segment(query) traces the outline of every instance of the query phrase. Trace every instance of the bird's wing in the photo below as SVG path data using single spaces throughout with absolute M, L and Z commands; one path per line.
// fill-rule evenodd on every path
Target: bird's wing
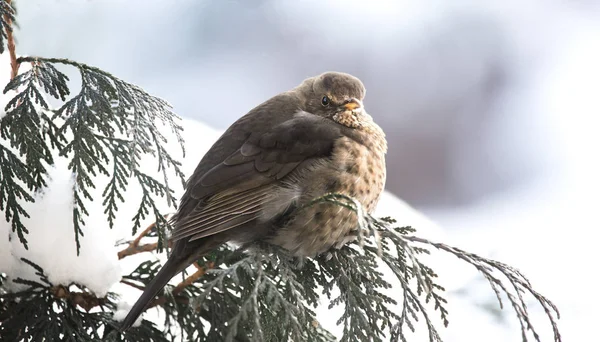
M 299 166 L 302 162 L 311 159 L 330 156 L 335 140 L 341 136 L 340 126 L 331 121 L 312 114 L 302 113 L 261 133 L 251 133 L 241 147 L 203 175 L 193 184 L 189 184 L 188 192 L 198 203 L 190 213 L 176 220 L 172 237 L 174 241 L 185 239 L 194 240 L 209 236 L 231 229 L 258 218 L 261 212 L 261 206 L 270 196 L 274 196 L 274 185 Z

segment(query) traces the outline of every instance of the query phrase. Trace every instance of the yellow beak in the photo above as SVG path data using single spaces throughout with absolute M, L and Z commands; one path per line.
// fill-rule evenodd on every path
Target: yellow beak
M 356 101 L 352 100 L 352 101 L 345 104 L 344 107 L 348 110 L 355 110 L 355 109 L 360 107 L 360 103 L 359 103 Z

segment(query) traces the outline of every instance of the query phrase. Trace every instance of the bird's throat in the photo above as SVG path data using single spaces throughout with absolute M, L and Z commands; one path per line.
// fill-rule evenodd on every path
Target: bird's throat
M 358 128 L 362 127 L 362 123 L 358 117 L 358 115 L 349 110 L 348 110 L 341 112 L 337 113 L 333 116 L 333 120 L 338 123 L 347 127 L 352 128 Z

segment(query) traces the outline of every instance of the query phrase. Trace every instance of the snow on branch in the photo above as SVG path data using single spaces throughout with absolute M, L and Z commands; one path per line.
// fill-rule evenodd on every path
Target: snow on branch
M 80 246 L 79 240 L 88 210 L 86 206 L 93 199 L 89 191 L 95 187 L 95 178 L 99 175 L 111 177 L 102 194 L 102 201 L 109 225 L 113 227 L 118 205 L 124 201 L 123 194 L 133 179 L 141 187 L 143 195 L 137 212 L 133 218 L 133 232 L 137 230 L 148 215 L 154 215 L 158 227 L 159 237 L 158 245 L 161 249 L 165 241 L 164 229 L 168 224 L 158 209 L 156 198 L 165 198 L 169 206 L 175 206 L 174 192 L 169 183 L 168 170 L 173 171 L 183 184 L 184 176 L 180 168 L 181 164 L 168 153 L 165 146 L 167 141 L 162 129 L 165 125 L 175 136 L 181 149 L 185 153 L 179 120 L 167 102 L 148 94 L 140 88 L 97 68 L 65 59 L 30 57 L 20 57 L 18 63 L 30 63 L 32 68 L 12 79 L 4 89 L 4 93 L 15 90 L 16 94 L 7 104 L 5 116 L 0 123 L 0 136 L 9 142 L 23 160 L 21 173 L 5 171 L 0 174 L 0 206 L 5 212 L 20 240 L 26 246 L 26 229 L 21 222 L 21 215 L 27 215 L 20 202 L 8 191 L 12 189 L 27 201 L 32 201 L 32 193 L 46 185 L 47 165 L 54 165 L 53 151 L 69 160 L 68 168 L 74 174 L 75 184 L 73 188 L 74 205 L 72 214 L 78 253 Z M 81 90 L 69 99 L 69 78 L 55 66 L 64 65 L 78 68 L 81 78 Z M 140 169 L 140 160 L 145 154 L 155 157 L 162 176 L 159 181 Z M 45 93 L 64 103 L 57 109 L 53 111 L 44 97 Z M 7 159 L 15 157 L 2 145 L 0 158 Z M 26 186 L 20 186 L 16 180 Z

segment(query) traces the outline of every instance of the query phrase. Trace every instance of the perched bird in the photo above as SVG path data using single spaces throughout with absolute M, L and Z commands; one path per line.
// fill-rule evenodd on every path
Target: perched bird
M 311 257 L 343 245 L 357 228 L 359 218 L 350 210 L 330 202 L 320 202 L 310 206 L 304 206 L 312 200 L 328 193 L 340 193 L 356 198 L 369 213 L 374 209 L 384 188 L 386 178 L 385 159 L 387 145 L 384 133 L 363 107 L 365 88 L 360 80 L 348 73 L 328 72 L 305 80 L 294 89 L 277 95 L 256 107 L 229 127 L 202 159 L 189 179 L 178 210 L 173 218 L 172 251 L 166 263 L 146 288 L 121 325 L 121 331 L 128 329 L 170 279 L 200 257 L 226 242 L 242 244 L 259 240 L 268 242 L 288 250 L 293 255 Z

